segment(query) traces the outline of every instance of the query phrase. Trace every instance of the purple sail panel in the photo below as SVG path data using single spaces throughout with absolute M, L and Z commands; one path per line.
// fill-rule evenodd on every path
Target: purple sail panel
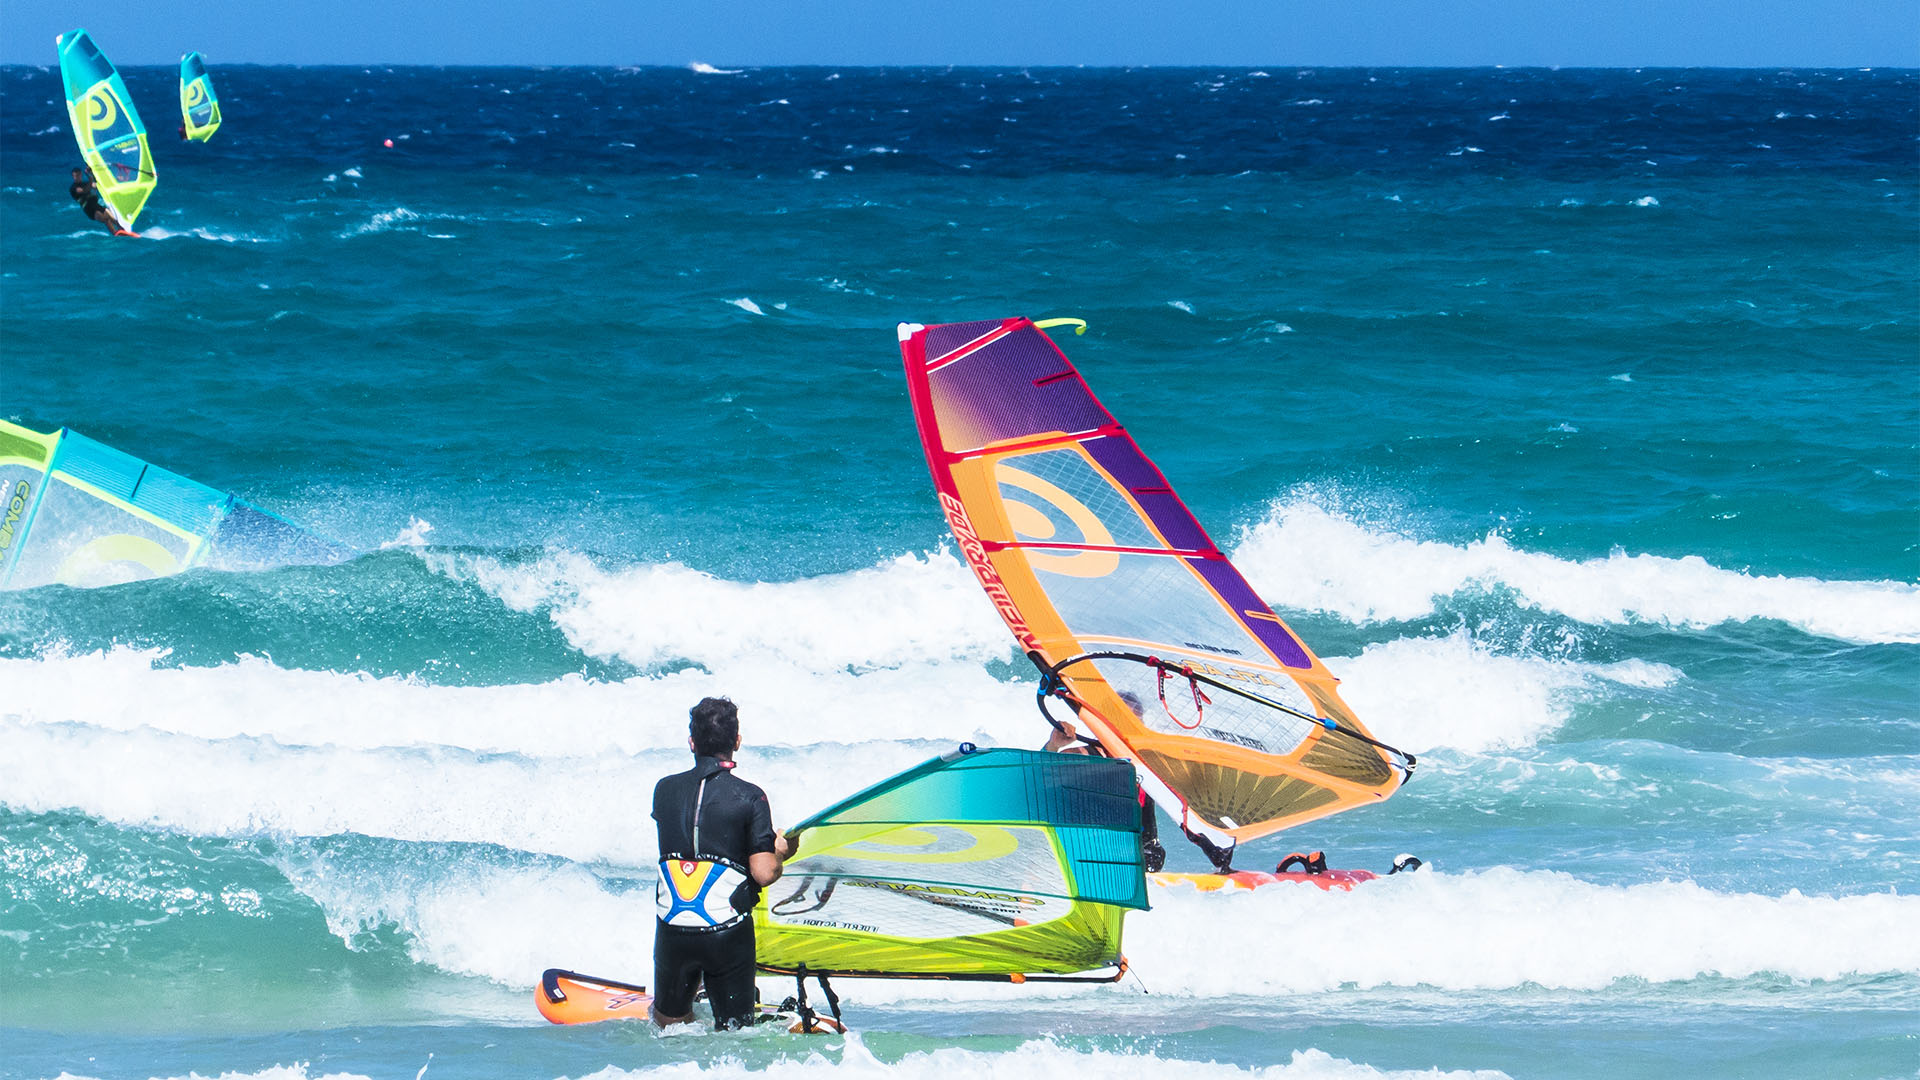
M 1232 566 L 1223 560 L 1188 558 L 1187 564 L 1217 592 L 1232 609 L 1234 614 L 1261 643 L 1286 667 L 1312 668 L 1312 661 L 1304 647 L 1278 622 L 1246 615 L 1248 611 L 1267 613 L 1271 611 Z
M 930 363 L 936 361 L 947 353 L 996 329 L 1003 324 L 998 319 L 962 323 L 934 325 L 927 328 L 925 337 L 926 361 Z
M 1092 438 L 1083 442 L 1091 457 L 1132 495 L 1170 546 L 1182 550 L 1214 550 L 1212 543 L 1184 503 L 1173 493 L 1160 472 L 1128 437 Z
M 967 452 L 997 441 L 1057 431 L 1069 433 L 1090 430 L 1112 421 L 1110 417 L 1094 400 L 1079 377 L 1040 331 L 1029 327 L 1003 337 L 929 373 L 931 396 L 943 446 L 950 452 Z

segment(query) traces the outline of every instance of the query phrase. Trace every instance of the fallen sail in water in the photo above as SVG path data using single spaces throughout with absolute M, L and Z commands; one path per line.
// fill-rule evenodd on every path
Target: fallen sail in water
M 293 564 L 329 564 L 351 558 L 353 550 L 301 529 L 234 496 L 153 465 L 67 429 L 45 434 L 0 420 L 0 587 L 18 589 L 56 583 L 89 588 L 163 576 L 199 566 L 225 570 L 253 570 Z
M 216 132 L 222 121 L 221 109 L 202 56 L 196 51 L 183 55 L 180 66 L 180 98 L 184 136 L 191 141 L 205 142 Z
M 1107 753 L 1139 764 L 1142 785 L 1187 832 L 1215 844 L 1218 865 L 1235 843 L 1390 796 L 1412 772 L 1414 758 L 1375 740 L 1336 693 L 1336 679 L 1236 571 L 1157 470 L 1039 325 L 1016 318 L 946 325 L 902 324 L 899 335 L 914 412 L 943 510 L 964 556 L 1022 648 L 1043 672 L 1042 705 L 1052 696 L 1070 704 Z
M 965 744 L 959 750 L 916 767 L 842 801 L 794 827 L 799 849 L 755 910 L 757 958 L 761 969 L 779 973 L 1014 981 L 1060 981 L 1076 973 L 1108 968 L 1116 979 L 1124 968 L 1120 937 L 1125 911 L 1146 908 L 1138 796 L 1132 768 L 1122 761 L 1012 749 L 977 750 Z
M 73 135 L 102 200 L 122 231 L 130 232 L 157 182 L 146 130 L 118 72 L 83 29 L 76 29 L 56 38 L 64 89 Z

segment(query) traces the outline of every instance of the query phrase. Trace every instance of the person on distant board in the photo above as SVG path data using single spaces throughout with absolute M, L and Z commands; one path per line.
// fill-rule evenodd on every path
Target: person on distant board
M 761 889 L 777 881 L 793 848 L 789 838 L 774 831 L 767 797 L 761 788 L 734 775 L 734 756 L 741 743 L 736 705 L 726 698 L 705 698 L 691 708 L 688 744 L 695 756 L 694 768 L 662 778 L 655 788 L 652 816 L 656 819 L 660 854 L 652 1018 L 658 1027 L 692 1022 L 695 991 L 704 982 L 717 1030 L 752 1026 L 756 1009 L 754 908 Z
M 72 173 L 72 182 L 69 189 L 70 195 L 75 202 L 79 204 L 87 217 L 107 226 L 110 231 L 119 232 L 119 227 L 100 200 L 98 191 L 89 173 L 84 175 L 82 168 L 73 168 Z
M 1153 802 L 1141 788 L 1138 792 L 1141 809 L 1141 830 L 1143 859 L 1147 873 L 1159 873 L 1165 865 L 1165 851 L 1158 838 L 1157 818 Z M 1057 722 L 1042 750 L 1056 753 L 1107 756 L 1095 743 L 1091 746 L 1079 737 L 1076 727 L 1071 722 Z M 1118 695 L 1137 717 L 1143 715 L 1138 697 L 1131 692 L 1123 691 Z

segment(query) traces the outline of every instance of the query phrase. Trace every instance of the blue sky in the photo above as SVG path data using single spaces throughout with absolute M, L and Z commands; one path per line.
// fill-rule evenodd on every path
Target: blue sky
M 603 0 L 200 0 L 196 2 L 7 0 L 0 16 L 0 63 L 51 64 L 55 34 L 83 24 L 119 64 L 170 63 L 197 47 L 214 63 L 653 64 L 779 65 L 784 64 L 1227 65 L 1920 66 L 1920 1 L 1906 0 L 1169 0 Z

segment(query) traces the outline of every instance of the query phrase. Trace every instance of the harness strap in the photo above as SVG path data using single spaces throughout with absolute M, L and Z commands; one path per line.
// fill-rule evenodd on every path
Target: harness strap
M 1191 664 L 1181 664 L 1180 673 L 1186 677 L 1196 710 L 1196 716 L 1192 725 L 1182 721 L 1167 703 L 1165 687 L 1169 665 L 1157 657 L 1149 656 L 1146 662 L 1155 669 L 1157 695 L 1164 711 L 1175 724 L 1185 730 L 1196 730 L 1204 721 L 1204 707 L 1212 701 L 1200 688 L 1198 679 L 1192 670 Z

